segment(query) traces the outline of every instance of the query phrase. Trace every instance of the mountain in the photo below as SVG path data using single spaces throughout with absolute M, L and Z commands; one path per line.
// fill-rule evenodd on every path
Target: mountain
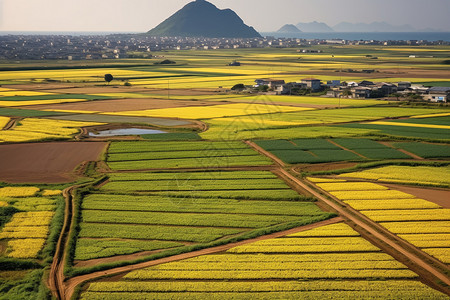
M 285 25 L 276 32 L 281 33 L 298 33 L 302 32 L 302 31 L 298 29 L 295 25 L 291 24 L 287 24 Z
M 303 23 L 298 23 L 297 26 L 301 31 L 306 32 L 315 32 L 313 33 L 322 32 L 333 32 L 334 30 L 326 24 L 325 23 L 321 23 L 314 21 L 315 22 Z
M 152 36 L 176 36 L 189 37 L 226 38 L 246 38 L 261 37 L 259 33 L 252 27 L 246 25 L 240 17 L 233 11 L 229 9 L 220 10 L 214 5 L 204 0 L 198 0 L 189 3 L 181 9 L 156 27 L 147 33 Z
M 333 27 L 334 30 L 338 32 L 413 32 L 418 30 L 409 25 L 404 25 L 398 26 L 394 25 L 384 22 L 374 22 L 369 24 L 365 23 L 356 23 L 342 22 Z

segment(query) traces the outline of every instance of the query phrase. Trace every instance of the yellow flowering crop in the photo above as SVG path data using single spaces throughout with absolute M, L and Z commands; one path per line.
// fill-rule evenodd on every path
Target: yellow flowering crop
M 321 178 L 307 177 L 306 179 L 311 182 L 316 183 L 325 183 L 332 182 L 346 182 L 346 180 L 341 179 L 325 178 Z
M 395 122 L 375 121 L 368 124 L 383 125 L 395 126 L 408 127 L 428 128 L 445 129 L 450 129 L 450 126 L 443 125 L 423 124 L 405 123 Z
M 390 231 L 397 234 L 412 234 L 445 233 L 450 233 L 450 221 L 433 221 L 420 222 L 385 222 L 379 223 Z
M 41 189 L 34 187 L 3 187 L 5 188 L 0 188 L 0 197 L 30 197 L 35 195 Z
M 369 169 L 359 172 L 345 173 L 338 176 L 343 177 L 361 178 L 382 181 L 388 182 L 419 183 L 433 185 L 450 185 L 450 166 L 441 167 L 421 166 L 386 166 L 384 167 Z
M 63 192 L 60 190 L 44 190 L 42 193 L 43 196 L 54 196 L 59 195 Z
M 450 116 L 450 113 L 439 113 L 437 114 L 433 114 L 423 115 L 411 116 L 411 118 L 426 118 L 437 117 Z
M 312 230 L 308 230 L 288 235 L 290 237 L 321 237 L 342 236 L 359 236 L 359 233 L 354 230 L 349 226 L 344 223 L 338 223 L 334 224 L 320 227 Z
M 28 118 L 20 121 L 20 126 L 17 126 L 11 130 L 4 131 L 0 131 L 0 141 L 9 142 L 19 142 L 32 141 L 53 138 L 70 138 L 79 132 L 81 127 L 100 125 L 105 123 L 70 121 L 62 120 L 42 119 Z
M 421 249 L 425 252 L 443 262 L 446 264 L 450 264 L 450 252 L 448 248 L 424 248 L 426 249 Z
M 9 122 L 10 118 L 6 117 L 0 116 L 0 130 L 4 128 L 7 124 Z
M 32 91 L 14 90 L 11 90 L 7 91 L 0 91 L 0 97 L 19 96 L 36 96 L 55 95 L 50 93 Z
M 349 200 L 343 201 L 352 207 L 357 210 L 381 210 L 404 209 L 427 209 L 440 208 L 439 205 L 432 202 L 421 199 L 415 198 L 409 199 L 401 199 L 379 200 L 381 199 L 373 200 Z
M 341 183 L 337 182 L 339 183 L 318 183 L 317 186 L 318 186 L 325 190 L 330 192 L 337 191 L 361 191 L 382 190 L 387 190 L 389 189 L 385 187 L 377 184 L 366 182 L 349 182 Z
M 412 196 L 409 194 L 400 191 L 392 190 L 374 190 L 372 191 L 341 191 L 329 192 L 333 195 L 339 199 L 344 200 L 368 200 L 383 199 L 381 200 L 390 199 L 410 199 Z
M 371 219 L 377 222 L 400 221 L 450 221 L 450 209 L 435 209 L 419 210 L 413 209 L 415 210 L 388 210 L 366 211 L 361 212 Z M 427 226 L 425 222 L 423 226 Z
M 205 119 L 218 118 L 230 116 L 242 116 L 249 115 L 266 114 L 284 112 L 290 112 L 308 110 L 312 110 L 309 108 L 293 107 L 269 105 L 257 104 L 236 103 L 234 104 L 228 104 L 211 106 L 195 107 L 185 107 L 136 111 L 129 111 L 113 113 L 105 113 L 112 115 L 143 116 L 192 119 Z
M 20 239 L 12 240 L 8 241 L 8 247 L 10 252 L 8 254 L 9 257 L 20 258 L 36 258 L 38 253 L 43 247 L 45 243 L 45 239 L 40 238 L 36 239 Z

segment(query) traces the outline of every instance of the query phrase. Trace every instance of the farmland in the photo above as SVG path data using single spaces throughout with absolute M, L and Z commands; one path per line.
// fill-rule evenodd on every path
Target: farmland
M 259 228 L 270 228 L 284 223 L 286 227 L 299 222 L 306 224 L 328 218 L 330 214 L 325 213 L 308 199 L 297 194 L 275 175 L 267 171 L 222 171 L 224 172 L 135 173 L 111 174 L 108 182 L 100 188 L 100 193 L 89 194 L 82 200 L 82 219 L 75 259 L 97 258 L 144 251 L 137 247 L 127 247 L 127 249 L 115 250 L 116 241 L 110 239 L 126 239 L 132 244 L 141 241 L 148 241 L 145 250 L 152 250 L 184 246 L 188 243 L 205 243 L 229 236 L 250 232 Z M 101 247 L 102 251 L 90 254 L 92 247 Z
M 405 297 L 409 294 L 417 296 L 421 295 L 438 299 L 442 296 L 415 280 L 415 275 L 391 257 L 383 253 L 360 237 L 348 225 L 341 224 L 326 226 L 303 232 L 304 234 L 283 238 L 267 240 L 233 248 L 222 254 L 210 255 L 164 264 L 158 266 L 132 272 L 126 275 L 119 281 L 91 283 L 86 292 L 82 294 L 81 299 L 99 299 L 105 296 L 109 297 L 112 291 L 117 299 L 130 299 L 134 297 L 177 298 L 190 298 L 194 299 L 207 298 L 213 293 L 222 297 L 259 298 L 273 297 L 288 299 L 303 297 L 314 299 L 319 296 L 326 299 L 336 297 L 336 288 L 340 297 L 354 297 L 355 293 L 369 297 L 388 292 L 392 297 Z M 341 243 L 342 238 L 330 236 L 323 237 L 324 232 L 340 234 L 345 233 L 350 243 Z M 258 280 L 257 287 L 247 280 Z M 373 277 L 372 281 L 365 280 Z
M 447 83 L 450 74 L 443 62 L 449 47 L 318 46 L 322 53 L 303 53 L 284 48 L 165 51 L 163 56 L 177 63 L 170 65 L 154 64 L 161 59 L 126 59 L 95 61 L 7 63 L 0 78 L 0 299 L 92 299 L 445 299 L 450 295 L 448 278 L 450 221 L 449 191 L 450 113 L 446 104 L 417 103 L 402 96 L 371 99 L 329 98 L 322 92 L 303 95 L 275 95 L 276 91 L 231 91 L 235 84 L 254 85 L 255 79 L 268 77 L 293 82 L 315 77 L 323 81 L 340 79 L 345 82 L 368 80 L 376 82 Z M 117 130 L 129 130 L 129 136 L 96 137 L 92 134 Z M 417 50 L 436 57 L 409 59 L 410 52 Z M 137 129 L 156 130 L 154 134 L 131 133 Z M 106 73 L 114 75 L 114 80 L 107 84 L 103 80 Z M 227 66 L 234 60 L 242 62 L 240 67 Z
M 130 170 L 172 168 L 194 168 L 199 166 L 204 167 L 222 167 L 252 165 L 262 166 L 271 164 L 271 161 L 266 158 L 261 156 L 242 142 L 137 142 L 118 142 L 112 144 L 109 151 L 107 161 L 111 169 L 116 170 Z M 167 152 L 165 148 L 170 146 L 171 152 Z
M 425 200 L 416 198 L 412 195 L 384 187 L 375 183 L 336 182 L 338 183 L 315 183 L 321 188 L 345 203 L 350 205 L 372 220 L 379 223 L 384 227 L 393 233 L 398 235 L 403 239 L 420 248 L 427 248 L 423 250 L 431 255 L 447 264 L 448 257 L 444 250 L 448 251 L 450 248 L 450 243 L 444 239 L 445 235 L 449 233 L 450 217 L 450 210 Z

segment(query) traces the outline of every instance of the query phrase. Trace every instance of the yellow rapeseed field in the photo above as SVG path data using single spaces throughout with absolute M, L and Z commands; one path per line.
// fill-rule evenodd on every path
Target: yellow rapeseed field
M 14 90 L 9 90 L 7 91 L 0 91 L 0 97 L 19 96 L 40 96 L 53 95 L 55 94 L 49 93 L 32 91 Z
M 68 121 L 62 120 L 40 119 L 28 118 L 20 121 L 20 126 L 17 126 L 10 130 L 4 131 L 0 131 L 0 142 L 23 142 L 40 140 L 45 139 L 67 139 L 80 132 L 80 127 L 85 127 L 90 126 L 101 125 L 104 123 L 88 122 Z
M 437 117 L 450 116 L 450 113 L 439 113 L 437 114 L 431 114 L 425 115 L 411 116 L 411 118 L 428 118 Z
M 139 111 L 129 111 L 113 113 L 104 113 L 106 114 L 115 115 L 138 116 L 165 117 L 170 118 L 199 119 L 205 119 L 218 118 L 230 116 L 240 116 L 264 114 L 310 110 L 310 108 L 293 107 L 269 105 L 237 103 L 235 104 L 229 104 L 200 107 L 186 107 L 178 108 L 158 109 Z
M 30 197 L 35 195 L 40 189 L 36 187 L 3 187 L 5 188 L 0 188 L 0 197 Z
M 383 167 L 364 170 L 359 172 L 345 173 L 338 176 L 345 177 L 360 178 L 388 182 L 411 183 L 418 183 L 432 185 L 450 185 L 450 166 L 441 167 L 421 166 L 387 166 Z
M 0 116 L 0 130 L 4 128 L 7 124 L 9 122 L 10 118 L 6 117 Z
M 389 189 L 385 187 L 377 184 L 366 182 L 336 182 L 334 183 L 318 183 L 317 185 L 323 189 L 330 192 L 339 191 L 361 191 L 382 190 L 387 190 Z
M 42 195 L 43 196 L 56 196 L 61 194 L 63 192 L 60 190 L 43 190 Z
M 15 258 L 35 258 L 40 250 L 42 249 L 45 243 L 45 239 L 40 238 L 33 239 L 30 238 L 26 239 L 16 239 L 8 241 L 8 252 L 9 250 L 8 256 Z
M 371 122 L 368 124 L 383 125 L 395 126 L 406 127 L 410 127 L 427 128 L 446 129 L 450 129 L 450 126 L 443 125 L 423 124 L 404 123 L 396 122 L 374 121 L 376 122 Z

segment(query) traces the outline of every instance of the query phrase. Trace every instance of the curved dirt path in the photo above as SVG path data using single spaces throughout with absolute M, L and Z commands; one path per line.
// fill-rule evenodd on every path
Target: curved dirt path
M 56 246 L 56 250 L 50 270 L 48 281 L 49 286 L 51 291 L 53 295 L 57 299 L 65 299 L 64 290 L 64 262 L 66 257 L 66 253 L 65 249 L 66 247 L 68 234 L 69 234 L 72 221 L 73 204 L 72 197 L 72 193 L 76 186 L 67 188 L 63 191 L 63 195 L 65 199 L 65 203 L 64 220 L 63 226 Z
M 363 229 L 373 237 L 384 245 L 376 245 L 382 249 L 386 249 L 385 245 L 392 250 L 387 253 L 398 257 L 398 253 L 407 259 L 406 260 L 401 261 L 420 275 L 424 275 L 424 278 L 435 278 L 450 286 L 450 279 L 445 273 L 435 267 L 434 265 L 438 265 L 443 269 L 449 271 L 449 267 L 434 259 L 433 258 L 435 264 L 433 265 L 427 262 L 423 257 L 431 258 L 423 252 L 407 243 L 378 224 L 361 214 L 357 211 L 349 207 L 335 198 L 335 202 L 328 199 L 285 170 L 280 170 L 286 177 L 303 188 L 335 210 L 343 217 L 351 221 Z M 449 296 L 450 294 L 449 288 L 443 288 Z M 432 286 L 436 286 L 433 281 L 428 280 Z M 422 258 L 418 256 L 417 253 L 421 254 Z
M 10 119 L 6 125 L 5 125 L 3 129 L 0 130 L 10 130 L 14 128 L 21 119 L 22 121 L 22 118 L 10 118 Z
M 319 227 L 336 223 L 343 221 L 339 216 L 331 219 L 299 227 L 262 236 L 256 238 L 214 247 L 186 253 L 155 260 L 137 264 L 125 266 L 83 275 L 69 279 L 66 283 L 64 294 L 65 294 L 65 299 L 71 299 L 77 286 L 87 281 L 105 276 L 116 275 L 122 273 L 166 263 L 195 257 L 210 254 L 226 251 L 234 247 L 268 239 L 272 239 L 299 232 Z

